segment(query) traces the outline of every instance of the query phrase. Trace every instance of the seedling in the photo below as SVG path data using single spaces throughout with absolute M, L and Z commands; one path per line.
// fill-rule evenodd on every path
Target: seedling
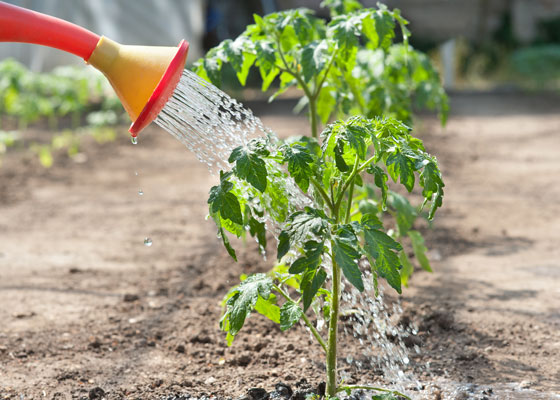
M 220 173 L 220 183 L 211 189 L 209 201 L 210 211 L 227 251 L 236 260 L 236 253 L 229 241 L 227 232 L 239 237 L 247 233 L 256 238 L 262 249 L 266 248 L 267 232 L 279 227 L 277 251 L 278 264 L 270 273 L 247 276 L 226 295 L 220 327 L 227 333 L 228 344 L 232 343 L 252 311 L 257 311 L 279 324 L 286 331 L 300 321 L 307 326 L 326 354 L 326 396 L 331 397 L 354 388 L 366 388 L 380 392 L 379 399 L 403 394 L 381 388 L 340 384 L 337 375 L 337 342 L 342 278 L 360 291 L 364 291 L 363 264 L 371 269 L 375 287 L 381 277 L 400 294 L 413 267 L 399 240 L 409 237 L 420 266 L 430 269 L 422 236 L 411 228 L 419 212 L 406 198 L 389 190 L 389 178 L 410 192 L 419 184 L 428 219 L 432 219 L 437 209 L 442 205 L 444 185 L 436 159 L 425 151 L 422 141 L 412 136 L 410 127 L 396 118 L 410 121 L 412 93 L 424 105 L 438 108 L 444 121 L 447 108 L 447 100 L 439 84 L 439 78 L 425 56 L 409 47 L 407 24 L 398 11 L 380 5 L 378 9 L 364 9 L 355 1 L 330 0 L 323 2 L 331 9 L 332 19 L 328 24 L 314 16 L 310 10 L 297 9 L 255 18 L 255 22 L 238 39 L 223 42 L 198 63 L 198 73 L 218 84 L 223 66 L 230 63 L 243 85 L 253 64 L 260 71 L 265 91 L 278 76 L 281 83 L 275 95 L 292 86 L 301 89 L 304 95 L 300 103 L 308 107 L 312 137 L 293 138 L 283 143 L 271 136 L 251 140 L 248 145 L 234 149 L 229 159 L 233 169 Z M 328 322 L 327 336 L 323 337 L 308 316 L 309 309 L 318 309 Z M 350 114 L 359 114 L 327 125 L 319 137 L 319 123 Z M 396 230 L 387 231 L 386 211 L 396 218 Z M 403 34 L 403 44 L 393 44 L 397 25 Z M 372 63 L 380 68 L 369 68 Z

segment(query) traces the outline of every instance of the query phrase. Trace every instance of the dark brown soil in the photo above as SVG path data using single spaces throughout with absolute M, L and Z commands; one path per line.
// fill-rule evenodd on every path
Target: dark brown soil
M 151 399 L 184 393 L 237 398 L 256 386 L 271 391 L 282 381 L 295 390 L 305 377 L 311 390 L 322 382 L 324 365 L 320 349 L 299 326 L 285 333 L 264 318 L 254 314 L 231 348 L 218 328 L 221 298 L 242 273 L 269 269 L 250 241 L 240 253 L 238 264 L 231 260 L 216 237 L 212 221 L 205 221 L 207 192 L 216 179 L 179 143 L 154 126 L 143 133 L 134 147 L 124 133 L 116 143 L 101 145 L 86 140 L 78 159 L 58 155 L 52 168 L 42 169 L 33 157 L 20 150 L 7 153 L 0 169 L 0 390 L 0 399 L 132 398 Z M 560 391 L 560 247 L 557 242 L 560 231 L 560 157 L 560 99 L 548 96 L 488 95 L 454 95 L 449 125 L 443 130 L 432 117 L 421 118 L 416 125 L 430 152 L 438 156 L 447 184 L 445 204 L 432 229 L 425 232 L 435 273 L 417 273 L 402 298 L 405 320 L 416 322 L 421 332 L 408 345 L 419 344 L 423 352 L 412 360 L 425 386 L 437 386 L 443 381 L 495 385 L 513 382 L 551 395 Z M 281 107 L 269 112 L 260 104 L 253 105 L 266 124 L 282 135 L 305 132 L 305 120 L 286 114 Z M 354 382 L 370 381 L 374 371 L 359 371 L 348 367 Z M 25 137 L 39 137 L 50 133 L 30 130 Z M 151 247 L 143 246 L 145 236 L 154 240 Z M 429 394 L 417 398 L 439 398 L 433 389 Z M 419 367 L 429 362 L 429 372 Z

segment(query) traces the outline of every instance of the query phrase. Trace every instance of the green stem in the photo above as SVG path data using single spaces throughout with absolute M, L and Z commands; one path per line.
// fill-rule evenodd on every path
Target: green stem
M 350 174 L 344 183 L 340 191 L 337 199 L 334 206 L 335 210 L 335 214 L 338 215 L 340 207 L 341 204 L 344 197 L 344 195 L 349 186 L 353 181 L 355 176 L 359 171 L 358 165 L 359 163 L 359 157 L 357 156 L 352 170 Z
M 280 40 L 278 36 L 276 38 L 276 43 L 281 60 L 284 65 L 285 71 L 294 77 L 304 92 L 309 101 L 309 105 L 311 124 L 311 133 L 313 138 L 318 139 L 318 124 L 316 104 L 316 99 L 311 91 L 308 86 L 297 71 L 292 70 L 292 69 L 286 60 L 283 52 L 281 46 Z
M 388 389 L 370 386 L 364 385 L 347 385 L 343 386 L 339 386 L 336 390 L 337 393 L 342 391 L 359 389 L 370 390 L 378 391 L 382 392 L 391 393 L 395 395 L 403 397 L 410 400 L 410 399 L 411 398 L 406 395 L 395 390 Z
M 332 55 L 330 60 L 329 61 L 327 68 L 324 75 L 319 84 L 316 85 L 315 91 L 313 95 L 315 99 L 318 98 L 320 92 L 323 86 L 326 81 L 330 69 L 334 63 L 335 56 L 337 55 L 338 51 L 339 50 L 335 50 Z
M 334 205 L 326 192 L 319 182 L 313 177 L 310 177 L 310 181 L 313 185 L 314 187 L 319 193 L 328 206 L 331 211 L 332 212 L 334 208 Z
M 327 345 L 323 338 L 322 338 L 317 330 L 309 319 L 305 314 L 302 314 L 302 318 L 307 327 L 309 328 L 313 335 L 317 340 L 325 352 L 327 352 Z M 293 301 L 290 297 L 283 289 L 276 285 L 274 285 L 274 289 L 279 293 L 288 301 Z
M 345 221 L 346 225 L 349 222 L 351 214 L 351 210 L 353 197 L 354 186 L 355 184 L 355 180 L 353 179 L 349 188 L 348 195 L 348 200 L 346 212 Z
M 309 100 L 309 107 L 311 126 L 311 133 L 313 138 L 317 140 L 318 140 L 318 115 L 316 99 L 314 97 L 310 97 Z
M 337 392 L 337 335 L 339 312 L 340 284 L 340 273 L 339 268 L 334 258 L 332 260 L 332 286 L 331 295 L 332 299 L 328 332 L 326 369 L 327 376 L 326 393 L 329 397 L 335 397 Z M 330 245 L 334 248 L 334 244 Z
M 358 173 L 362 172 L 365 168 L 375 160 L 376 156 L 374 155 L 367 160 L 360 166 L 359 167 L 357 171 Z

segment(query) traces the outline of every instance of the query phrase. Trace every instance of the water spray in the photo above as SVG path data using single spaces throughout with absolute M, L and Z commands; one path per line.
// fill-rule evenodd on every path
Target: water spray
M 19 42 L 36 44 L 56 48 L 73 54 L 83 58 L 86 62 L 102 72 L 108 79 L 132 121 L 129 132 L 134 137 L 154 120 L 172 96 L 184 69 L 189 46 L 188 41 L 182 40 L 177 47 L 122 45 L 106 37 L 98 35 L 82 27 L 57 18 L 6 3 L 0 1 L 0 42 Z

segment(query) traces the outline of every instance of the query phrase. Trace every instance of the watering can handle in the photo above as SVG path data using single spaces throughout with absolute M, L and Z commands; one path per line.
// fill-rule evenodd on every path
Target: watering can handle
M 18 42 L 31 43 L 56 48 L 76 55 L 87 61 L 96 47 L 100 39 L 98 35 L 88 30 L 63 20 L 37 12 L 26 9 L 9 4 L 0 1 L 0 42 Z

